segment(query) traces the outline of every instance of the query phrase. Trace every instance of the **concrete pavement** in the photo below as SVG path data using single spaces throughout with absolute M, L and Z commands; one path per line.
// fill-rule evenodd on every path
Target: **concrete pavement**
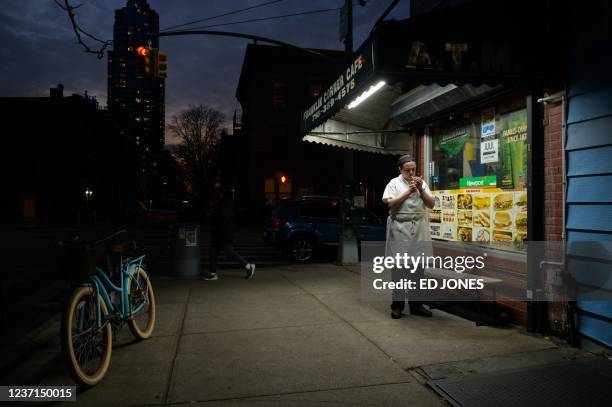
M 504 363 L 513 367 L 565 358 L 571 351 L 557 348 L 552 342 L 524 334 L 513 328 L 475 327 L 474 323 L 436 309 L 432 319 L 407 316 L 399 320 L 391 320 L 387 303 L 365 303 L 360 300 L 360 276 L 352 270 L 328 264 L 309 264 L 257 269 L 254 280 L 244 280 L 242 271 L 223 271 L 219 281 L 182 280 L 162 277 L 154 279 L 158 315 L 154 338 L 133 344 L 128 328 L 124 328 L 117 336 L 110 368 L 104 381 L 96 387 L 78 394 L 76 405 L 92 406 L 217 405 L 289 406 L 334 405 L 439 406 L 447 404 L 423 383 L 432 375 L 472 368 L 483 370 L 503 369 Z M 2 378 L 2 384 L 39 384 L 56 385 L 72 383 L 60 361 L 57 318 L 21 348 L 26 354 L 12 372 Z

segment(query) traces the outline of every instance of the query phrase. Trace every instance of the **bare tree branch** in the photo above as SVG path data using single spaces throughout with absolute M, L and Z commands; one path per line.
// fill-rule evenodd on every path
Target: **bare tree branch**
M 102 40 L 94 36 L 81 28 L 78 24 L 76 20 L 76 14 L 73 12 L 82 5 L 78 5 L 74 6 L 70 5 L 69 0 L 64 0 L 64 4 L 62 5 L 59 0 L 53 0 L 59 7 L 67 12 L 72 25 L 73 30 L 77 38 L 78 43 L 82 45 L 87 53 L 93 53 L 97 55 L 98 59 L 103 59 L 105 50 L 108 46 L 112 45 L 112 40 Z M 102 47 L 98 50 L 93 50 L 85 43 L 81 37 L 81 34 L 88 37 L 93 40 L 101 43 Z

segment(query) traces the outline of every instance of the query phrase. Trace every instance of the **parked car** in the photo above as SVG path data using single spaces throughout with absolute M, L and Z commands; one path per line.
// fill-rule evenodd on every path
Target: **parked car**
M 276 207 L 267 221 L 264 233 L 264 239 L 267 243 L 284 249 L 295 262 L 306 262 L 311 260 L 313 256 L 327 246 L 338 246 L 342 228 L 339 218 L 339 209 L 340 203 L 338 197 L 314 196 L 307 196 L 302 198 L 285 201 Z M 385 240 L 385 225 L 375 214 L 368 210 L 364 210 L 364 215 L 361 222 L 353 225 L 353 231 L 358 242 L 365 241 L 380 241 Z

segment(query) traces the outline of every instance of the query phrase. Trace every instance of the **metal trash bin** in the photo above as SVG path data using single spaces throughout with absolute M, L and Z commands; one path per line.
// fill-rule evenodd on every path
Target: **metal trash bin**
M 198 277 L 200 273 L 200 225 L 193 223 L 172 224 L 169 231 L 169 243 L 172 273 L 177 276 L 186 277 Z

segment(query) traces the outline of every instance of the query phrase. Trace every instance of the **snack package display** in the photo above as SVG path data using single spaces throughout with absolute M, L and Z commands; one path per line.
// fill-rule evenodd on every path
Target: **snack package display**
M 491 236 L 490 232 L 488 228 L 474 228 L 473 231 L 473 241 L 482 242 L 490 242 L 491 238 Z
M 456 226 L 445 224 L 443 225 L 442 226 L 442 235 L 441 237 L 442 239 L 454 241 L 457 240 L 457 230 Z
M 489 209 L 491 205 L 491 199 L 490 195 L 482 195 L 478 194 L 480 195 L 474 195 L 473 202 L 473 208 L 476 209 Z
M 472 228 L 464 227 L 459 227 L 457 231 L 457 240 L 461 241 L 470 242 L 472 241 Z
M 472 209 L 472 195 L 468 194 L 458 194 L 457 197 L 457 208 L 460 209 Z
M 434 195 L 437 199 L 437 203 L 441 209 L 429 210 L 430 222 L 440 227 L 431 228 L 431 238 L 438 239 L 460 241 L 472 241 L 492 244 L 501 248 L 508 249 L 522 250 L 527 236 L 527 192 L 523 190 L 518 191 L 495 188 L 485 188 L 471 189 L 466 188 L 457 190 L 446 190 L 434 191 Z
M 475 226 L 480 226 L 485 228 L 489 228 L 491 225 L 491 218 L 490 211 L 488 210 L 481 210 L 479 211 L 475 211 L 474 217 L 474 221 L 473 222 Z
M 503 212 L 495 212 L 493 223 L 494 228 L 499 229 L 509 230 L 512 226 L 512 216 L 511 212 L 507 211 Z
M 457 212 L 455 211 L 447 210 L 443 210 L 442 213 L 442 222 L 445 223 L 451 224 L 455 224 L 457 219 Z
M 508 231 L 493 230 L 493 241 L 505 244 L 511 244 L 513 240 L 513 237 L 512 232 Z
M 458 212 L 457 219 L 457 223 L 462 226 L 470 226 L 471 228 L 473 221 L 473 215 L 472 211 L 464 210 L 459 210 Z
M 442 217 L 442 215 L 441 210 L 433 209 L 431 210 L 429 210 L 429 219 L 430 223 L 441 223 Z
M 430 224 L 430 236 L 433 238 L 440 238 L 441 236 L 441 225 L 437 224 Z
M 493 206 L 495 211 L 503 211 L 511 209 L 513 205 L 513 194 L 509 193 L 503 193 L 495 195 L 493 202 Z
M 446 195 L 446 194 L 441 196 L 441 203 L 442 209 L 456 209 L 456 195 Z

